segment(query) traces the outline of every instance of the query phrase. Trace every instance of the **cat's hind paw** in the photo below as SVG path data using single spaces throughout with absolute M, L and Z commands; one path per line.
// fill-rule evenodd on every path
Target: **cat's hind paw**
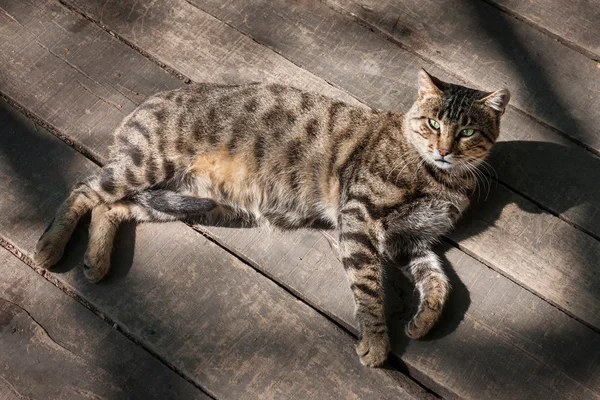
M 357 347 L 356 350 L 360 358 L 362 364 L 369 367 L 379 367 L 386 361 L 390 350 L 390 344 L 387 332 L 380 334 L 374 334 L 364 335 Z
M 110 268 L 110 249 L 100 248 L 95 248 L 91 242 L 86 253 L 84 259 L 84 274 L 90 282 L 95 283 L 101 280 L 108 272 Z
M 53 222 L 51 225 L 44 233 L 37 242 L 33 259 L 36 265 L 43 268 L 48 269 L 57 263 L 62 257 L 65 245 L 64 234 L 61 229 L 57 227 Z

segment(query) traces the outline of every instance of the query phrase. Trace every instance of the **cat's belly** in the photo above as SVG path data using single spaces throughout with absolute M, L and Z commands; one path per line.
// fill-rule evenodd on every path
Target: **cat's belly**
M 211 198 L 221 205 L 231 208 L 235 211 L 243 211 L 260 219 L 260 206 L 263 200 L 263 192 L 256 178 L 256 172 L 249 165 L 242 155 L 232 155 L 225 149 L 215 151 L 205 153 L 197 157 L 189 168 L 191 180 L 188 190 L 195 196 Z
M 231 155 L 226 149 L 217 151 L 208 152 L 198 156 L 190 167 L 191 184 L 186 191 L 194 196 L 211 198 L 225 208 L 237 214 L 245 214 L 260 223 L 270 223 L 281 228 L 295 228 L 317 224 L 322 225 L 335 226 L 338 214 L 339 182 L 322 179 L 320 191 L 302 187 L 292 190 L 289 186 L 289 179 L 282 175 L 266 176 L 258 174 L 253 164 L 247 161 L 244 154 Z

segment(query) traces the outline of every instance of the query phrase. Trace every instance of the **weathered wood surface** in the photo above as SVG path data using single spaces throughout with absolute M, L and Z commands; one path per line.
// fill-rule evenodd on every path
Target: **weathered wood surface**
M 46 399 L 156 398 L 185 398 L 210 399 L 198 389 L 178 375 L 76 301 L 68 296 L 6 250 L 0 248 L 0 348 L 0 384 L 4 383 L 17 398 Z
M 568 2 L 549 0 L 522 1 L 516 0 L 484 0 L 490 3 L 514 16 L 525 21 L 539 29 L 552 35 L 565 44 L 574 48 L 593 59 L 600 62 L 600 2 L 596 0 L 591 0 Z
M 449 330 L 459 325 L 452 333 L 430 342 L 411 342 L 405 350 L 400 338 L 395 345 L 396 354 L 405 352 L 403 359 L 415 374 L 421 373 L 423 381 L 437 382 L 448 395 L 459 394 L 465 397 L 477 397 L 483 387 L 492 395 L 520 390 L 520 396 L 531 394 L 548 394 L 545 384 L 557 391 L 555 396 L 572 397 L 579 392 L 597 397 L 598 383 L 594 379 L 598 370 L 595 347 L 579 347 L 583 344 L 596 344 L 595 334 L 508 280 L 490 271 L 480 264 L 454 250 L 447 254 L 453 265 L 467 265 L 468 269 L 459 273 L 460 280 L 454 280 L 455 294 L 448 309 L 458 311 L 451 321 L 445 321 L 439 326 Z M 314 239 L 313 250 L 304 254 L 296 250 L 308 244 L 312 239 L 301 235 L 293 245 L 287 245 L 285 239 L 281 240 L 282 258 L 266 262 L 260 257 L 258 263 L 267 274 L 274 275 L 280 267 L 284 269 L 282 283 L 291 287 L 301 284 L 299 292 L 315 304 L 319 303 L 324 311 L 346 309 L 336 315 L 352 327 L 354 321 L 339 317 L 351 315 L 351 301 L 331 304 L 330 299 L 320 294 L 328 291 L 344 298 L 351 299 L 340 269 L 335 267 L 332 254 L 326 254 L 321 262 L 318 249 L 326 249 L 328 245 L 323 238 Z M 481 320 L 469 318 L 476 299 L 489 300 L 488 309 L 481 309 L 480 313 L 496 323 L 497 307 L 505 311 L 506 298 L 494 303 L 498 296 L 487 296 L 491 286 L 477 287 L 484 278 L 467 279 L 473 271 L 485 271 L 502 284 L 498 286 L 501 293 L 505 290 L 503 285 L 516 288 L 524 293 L 520 296 L 531 296 L 530 303 L 514 307 L 517 315 L 511 317 L 515 327 L 500 324 L 488 330 L 481 330 Z M 272 246 L 280 239 L 274 237 L 269 243 L 263 234 L 261 243 L 254 243 L 259 236 L 243 234 L 246 231 L 236 230 L 237 243 L 244 239 L 248 250 L 260 244 L 264 247 Z M 546 330 L 554 331 L 546 337 L 538 330 L 541 322 L 528 326 L 532 311 L 541 316 L 540 321 L 554 321 L 546 324 Z M 562 342 L 574 331 L 582 338 L 566 349 Z M 545 378 L 534 385 L 529 385 L 532 370 Z M 472 356 L 464 350 L 467 342 L 475 347 L 477 356 Z M 472 303 L 462 323 L 463 314 L 459 311 L 468 307 L 470 294 Z M 525 359 L 530 369 L 514 369 Z M 338 282 L 338 286 L 332 290 L 330 286 L 321 282 Z M 30 98 L 24 97 L 25 104 L 31 109 L 28 104 L 34 101 Z M 400 330 L 396 330 L 395 338 L 404 337 Z M 69 104 L 60 111 L 68 113 Z M 309 262 L 298 262 L 300 258 L 313 261 Z M 482 380 L 474 381 L 472 376 L 478 376 Z M 490 343 L 498 343 L 498 346 L 485 346 Z M 530 392 L 522 392 L 523 387 L 529 388 Z M 172 287 L 173 293 L 177 293 L 177 287 Z M 556 325 L 555 319 L 564 321 Z M 57 118 L 55 122 L 60 125 L 61 119 Z M 78 130 L 76 125 L 68 129 Z M 323 275 L 328 275 L 326 279 L 320 280 Z M 95 118 L 106 118 L 105 114 Z M 110 124 L 110 119 L 102 123 Z M 565 349 L 561 354 L 557 349 Z M 277 260 L 281 266 L 274 265 Z M 141 63 L 145 60 L 135 59 Z
M 598 265 L 595 261 L 600 253 L 600 243 L 568 224 L 542 211 L 535 205 L 501 186 L 495 186 L 490 196 L 501 200 L 481 204 L 471 216 L 475 221 L 453 236 L 466 251 L 537 293 L 543 298 L 594 327 L 600 330 L 600 315 L 594 310 L 600 302 Z M 385 102 L 386 108 L 395 108 L 400 100 L 406 108 L 413 97 L 418 59 L 376 34 L 322 5 L 312 7 L 273 2 L 258 14 L 261 18 L 250 18 L 258 12 L 249 6 L 234 12 L 232 1 L 219 8 L 220 17 L 233 24 L 240 22 L 239 29 L 246 32 L 261 42 L 269 44 L 287 57 L 344 88 L 370 105 L 379 106 Z M 567 182 L 572 173 L 562 174 L 557 178 L 534 165 L 532 177 L 544 177 L 543 181 L 523 179 L 520 166 L 508 163 L 515 155 L 511 150 L 512 144 L 504 144 L 498 148 L 506 153 L 496 165 L 511 167 L 513 172 L 505 175 L 524 188 L 533 187 L 527 193 L 543 195 L 544 202 L 555 203 L 564 208 L 571 204 L 570 198 L 556 194 L 547 194 L 545 183 L 550 177 L 557 183 Z M 598 208 L 598 186 L 593 175 L 582 175 L 577 179 L 570 179 L 571 185 L 584 181 L 585 187 L 570 186 L 576 204 L 581 207 L 572 213 L 585 221 L 600 217 L 594 208 Z M 570 156 L 591 171 L 599 164 L 597 158 L 571 144 L 561 145 L 556 135 L 542 131 L 534 145 L 542 147 L 541 154 L 552 155 L 557 151 L 543 152 L 547 147 L 556 148 L 564 156 Z M 99 20 L 104 13 L 125 18 L 129 3 L 109 2 L 104 6 L 100 3 L 81 0 L 66 0 L 89 17 Z M 143 42 L 150 47 L 154 37 L 174 37 L 170 24 L 162 24 L 161 2 L 156 2 L 145 16 L 155 22 L 150 38 Z M 112 25 L 111 20 L 103 19 L 105 25 L 136 45 L 141 33 L 134 35 L 123 21 Z M 358 54 L 368 54 L 378 61 L 377 73 L 366 75 Z M 524 126 L 509 119 L 505 131 L 518 135 Z M 539 272 L 561 282 L 570 281 L 571 285 L 558 285 L 538 279 Z M 389 84 L 389 76 L 394 77 L 405 96 L 398 97 Z M 171 45 L 162 47 L 161 60 L 171 64 L 170 55 L 165 49 L 181 48 Z M 197 10 L 185 8 L 188 21 L 197 15 L 200 21 L 204 14 Z M 529 119 L 526 126 L 540 129 L 541 125 Z M 555 160 L 548 158 L 548 172 L 553 172 Z M 563 244 L 559 255 L 554 242 L 559 238 Z M 311 55 L 320 53 L 331 56 L 318 58 Z M 498 236 L 507 239 L 498 245 Z M 269 20 L 269 24 L 260 23 L 265 17 Z M 597 232 L 598 226 L 593 224 L 590 228 Z M 180 2 L 181 7 L 188 7 L 187 2 Z M 302 28 L 298 20 L 310 28 Z M 179 3 L 170 3 L 171 10 Z M 132 18 L 129 25 L 134 24 L 137 18 Z M 560 151 L 562 146 L 572 151 Z M 522 234 L 530 239 L 523 242 Z M 227 246 L 236 244 L 233 239 Z M 576 158 L 583 153 L 585 158 Z M 511 112 L 516 116 L 523 113 Z M 296 279 L 292 273 L 290 280 Z
M 355 1 L 327 0 L 334 7 L 352 13 L 365 22 L 388 34 L 405 47 L 469 82 L 484 88 L 508 87 L 512 95 L 511 102 L 526 112 L 577 140 L 600 152 L 599 115 L 593 111 L 600 108 L 600 76 L 595 61 L 563 45 L 551 37 L 487 4 L 483 1 L 413 0 L 396 1 L 392 0 L 367 0 Z M 211 5 L 211 10 L 216 9 L 217 1 L 205 1 L 195 0 L 198 4 Z
M 566 379 L 566 388 L 559 393 L 566 397 L 575 392 L 588 393 L 597 392 L 597 383 L 592 380 L 593 374 L 586 375 L 586 371 L 592 371 L 595 366 L 593 357 L 587 357 L 594 352 L 588 348 L 582 352 L 567 351 L 557 359 L 568 359 L 567 367 L 558 362 L 553 351 L 562 341 L 561 330 L 573 329 L 572 320 L 555 309 L 529 294 L 537 307 L 546 307 L 542 314 L 549 312 L 551 319 L 562 318 L 563 323 L 557 326 L 556 333 L 548 343 L 532 349 L 526 347 L 528 343 L 539 343 L 539 333 L 531 335 L 528 326 L 517 324 L 516 328 L 497 332 L 493 330 L 482 331 L 475 328 L 482 326 L 480 321 L 466 318 L 459 324 L 462 314 L 458 311 L 452 321 L 447 321 L 440 326 L 448 328 L 458 323 L 459 328 L 451 334 L 432 342 L 412 342 L 404 349 L 402 329 L 397 329 L 394 337 L 398 338 L 395 347 L 397 354 L 404 354 L 403 359 L 415 374 L 421 374 L 422 380 L 436 383 L 449 394 L 459 394 L 466 397 L 476 397 L 482 387 L 488 387 L 489 393 L 509 393 L 505 382 L 526 382 L 530 377 L 525 370 L 516 370 L 509 360 L 522 360 L 524 348 L 536 357 L 527 365 L 537 372 L 541 368 L 551 382 Z M 321 235 L 317 239 L 302 235 L 298 237 L 299 246 L 274 237 L 270 239 L 259 233 L 247 235 L 246 231 L 236 230 L 236 243 L 241 243 L 240 237 L 246 240 L 247 250 L 262 249 L 257 242 L 260 237 L 264 249 L 266 243 L 279 251 L 283 258 L 264 259 L 260 257 L 258 264 L 268 273 L 275 275 L 279 268 L 284 268 L 282 283 L 293 287 L 300 283 L 298 292 L 350 326 L 355 324 L 351 318 L 352 302 L 342 272 L 331 253 L 319 254 L 328 250 L 328 244 Z M 525 290 L 490 271 L 473 260 L 475 266 L 469 265 L 468 271 L 485 271 L 504 284 L 518 289 L 527 294 Z M 460 280 L 455 283 L 457 297 L 448 309 L 460 310 L 468 306 L 469 301 L 461 297 Z M 472 344 L 479 343 L 481 357 L 455 357 L 464 353 L 466 339 Z M 575 322 L 574 329 L 587 338 L 586 343 L 594 343 L 595 333 Z M 475 285 L 465 289 L 483 299 L 491 287 L 479 288 Z M 459 265 L 464 262 L 458 251 L 449 254 L 454 264 Z M 543 385 L 533 387 L 529 393 L 540 393 L 545 390 Z M 492 342 L 502 344 L 491 350 L 484 345 Z M 571 365 L 587 365 L 588 368 L 579 369 L 567 368 Z M 474 382 L 470 377 L 474 374 L 481 376 L 481 381 Z M 312 247 L 311 252 L 302 253 L 296 250 L 308 247 Z M 479 311 L 484 315 L 497 312 L 493 309 Z M 174 285 L 169 289 L 176 294 L 178 288 Z M 272 252 L 265 251 L 261 257 L 268 257 Z M 337 282 L 333 291 L 328 282 Z M 140 251 L 139 257 L 152 257 Z M 135 285 L 141 292 L 143 284 L 139 283 Z M 134 278 L 127 275 L 127 280 L 132 283 Z M 105 288 L 96 292 L 99 297 Z M 329 297 L 320 295 L 329 291 Z M 502 339 L 511 334 L 509 341 Z M 298 262 L 301 257 L 308 262 Z M 447 349 L 456 349 L 447 354 Z M 179 258 L 173 264 L 180 264 Z M 282 247 L 274 247 L 277 242 Z M 347 301 L 341 301 L 335 295 Z M 544 361 L 539 363 L 536 358 Z M 314 245 L 309 242 L 314 239 Z M 491 384 L 482 382 L 496 382 Z
M 422 391 L 397 372 L 364 368 L 359 362 L 352 337 L 284 290 L 190 228 L 180 223 L 162 225 L 143 225 L 136 231 L 129 229 L 119 238 L 112 272 L 107 281 L 97 285 L 88 283 L 83 276 L 81 267 L 87 236 L 81 229 L 51 279 L 59 281 L 117 324 L 124 331 L 178 370 L 187 378 L 217 398 L 406 398 L 421 397 Z M 0 176 L 6 194 L 0 203 L 0 236 L 28 261 L 36 241 L 74 181 L 73 175 L 99 168 L 44 130 L 35 127 L 2 103 L 2 120 L 0 142 Z
M 9 385 L 9 383 L 4 381 L 5 380 L 0 379 L 0 399 L 3 400 L 20 400 L 22 399 L 16 390 Z

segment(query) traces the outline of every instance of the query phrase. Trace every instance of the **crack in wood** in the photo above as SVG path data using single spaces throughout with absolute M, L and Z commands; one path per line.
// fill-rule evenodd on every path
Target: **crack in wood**
M 33 400 L 33 399 L 27 396 L 23 395 L 19 392 L 17 390 L 8 380 L 1 375 L 0 374 L 0 379 L 6 384 L 10 391 L 20 398 L 20 399 L 29 400 Z
M 0 297 L 0 302 L 4 301 L 16 307 L 26 314 L 33 322 L 36 328 L 40 330 L 42 335 L 36 334 L 37 339 L 39 339 L 42 343 L 55 350 L 60 351 L 64 351 L 68 353 L 72 356 L 80 359 L 87 363 L 95 364 L 90 360 L 88 360 L 77 354 L 73 352 L 69 349 L 65 347 L 52 338 L 48 331 L 37 321 L 29 311 L 22 306 L 4 297 Z
M 122 106 L 111 101 L 99 95 L 92 90 L 80 81 L 77 79 L 76 81 L 82 88 L 90 93 L 105 103 L 115 108 L 120 111 L 122 110 Z

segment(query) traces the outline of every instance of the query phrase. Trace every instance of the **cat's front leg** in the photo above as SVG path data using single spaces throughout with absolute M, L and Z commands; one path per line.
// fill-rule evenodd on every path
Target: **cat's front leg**
M 381 258 L 378 250 L 379 244 L 376 235 L 372 230 L 366 216 L 362 215 L 360 211 L 349 209 L 340 216 L 340 248 L 343 265 L 349 278 L 356 305 L 356 316 L 361 328 L 361 338 L 357 348 L 357 352 L 363 365 L 374 367 L 380 366 L 386 361 L 390 346 L 384 311 L 384 301 L 382 267 Z
M 437 256 L 433 251 L 427 248 L 414 248 L 411 252 L 410 263 L 401 270 L 414 284 L 419 293 L 419 305 L 415 315 L 408 324 L 406 328 L 406 334 L 412 338 L 420 338 L 427 334 L 439 318 L 450 291 L 450 286 L 447 277 Z

